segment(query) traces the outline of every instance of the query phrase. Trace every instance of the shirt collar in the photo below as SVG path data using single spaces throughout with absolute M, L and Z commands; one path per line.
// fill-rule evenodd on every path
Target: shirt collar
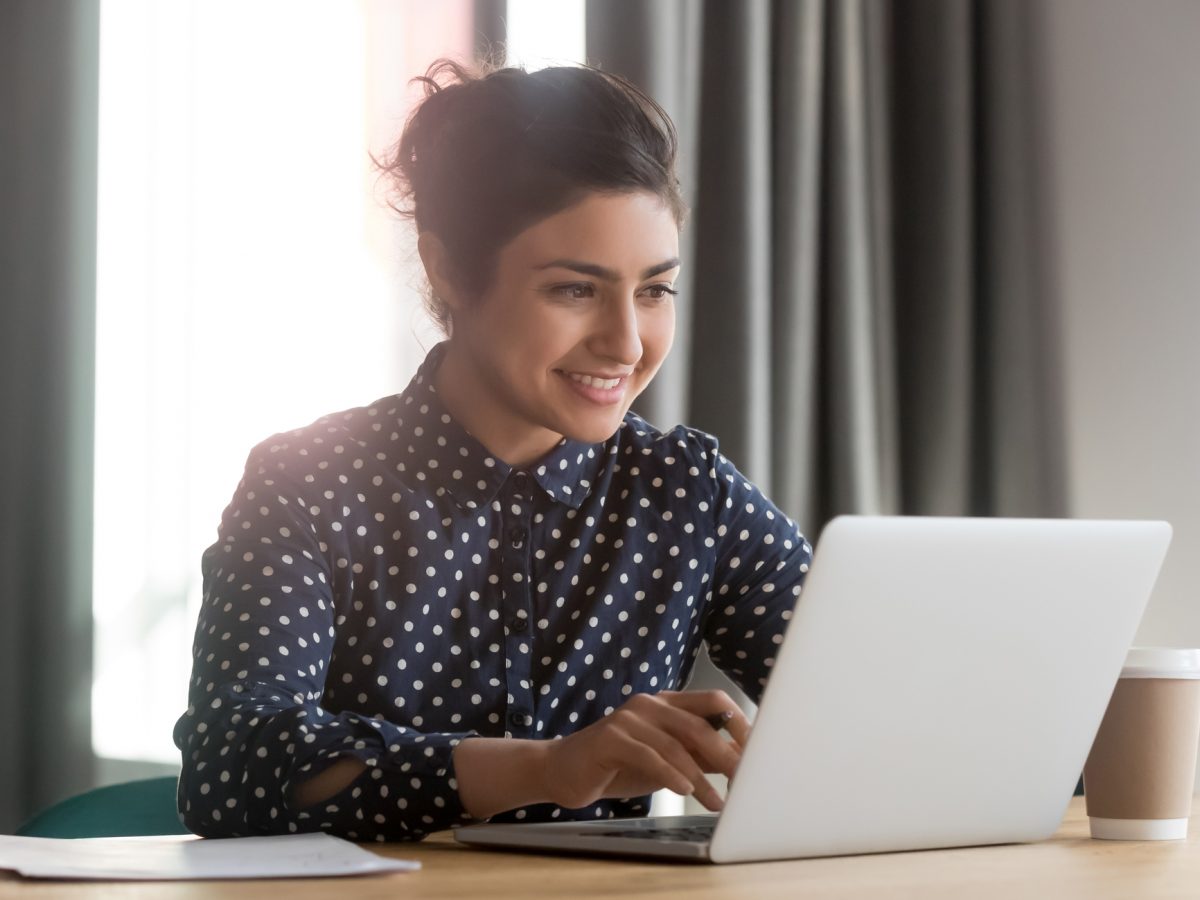
M 505 483 L 517 470 L 495 456 L 448 413 L 434 387 L 434 376 L 444 356 L 446 343 L 442 342 L 432 348 L 400 399 L 397 415 L 398 433 L 410 438 L 402 449 L 401 472 L 407 481 L 433 486 L 438 495 L 449 494 L 459 507 L 476 508 L 490 504 Z M 609 442 L 590 444 L 565 438 L 541 458 L 523 468 L 551 499 L 577 509 L 587 497 L 603 464 Z

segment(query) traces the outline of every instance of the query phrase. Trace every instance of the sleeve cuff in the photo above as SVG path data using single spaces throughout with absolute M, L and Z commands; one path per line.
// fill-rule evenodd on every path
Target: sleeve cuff
M 392 841 L 419 840 L 429 833 L 475 821 L 462 806 L 453 764 L 453 750 L 463 739 L 479 736 L 476 732 L 448 733 L 418 733 L 394 727 L 394 733 L 379 735 L 381 742 L 370 747 L 362 740 L 349 740 L 345 746 L 333 748 L 321 756 L 326 760 L 348 756 L 360 759 L 368 767 L 351 784 L 322 803 L 294 813 L 288 828 L 292 831 L 333 831 L 358 841 Z

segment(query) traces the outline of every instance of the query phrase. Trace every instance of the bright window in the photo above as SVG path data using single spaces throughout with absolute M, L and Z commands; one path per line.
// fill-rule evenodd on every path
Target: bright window
M 583 0 L 508 0 L 506 12 L 507 35 L 506 60 L 508 65 L 519 65 L 530 71 L 550 65 L 566 65 L 585 61 L 585 5 Z
M 101 8 L 101 50 L 95 509 L 93 747 L 107 759 L 178 764 L 170 730 L 186 704 L 192 638 L 200 601 L 200 554 L 213 540 L 250 448 L 268 435 L 403 389 L 437 334 L 419 308 L 421 274 L 410 233 L 387 208 L 367 154 L 384 150 L 397 136 L 417 93 L 407 82 L 440 55 L 468 59 L 474 46 L 473 0 L 356 0 L 256 0 L 250 4 L 204 0 L 105 0 Z M 534 68 L 585 61 L 584 0 L 507 0 L 508 63 Z M 656 814 L 683 812 L 682 798 L 663 790 L 655 797 Z
M 105 0 L 101 9 L 100 155 L 94 609 L 96 624 L 93 745 L 101 758 L 178 763 L 170 729 L 185 706 L 192 637 L 200 600 L 199 555 L 214 539 L 221 512 L 233 494 L 249 448 L 269 434 L 402 390 L 437 333 L 419 309 L 420 270 L 409 231 L 388 208 L 367 154 L 382 151 L 397 137 L 417 92 L 407 82 L 440 55 L 469 59 L 474 45 L 473 0 L 404 0 L 211 2 L 207 0 Z M 583 60 L 583 0 L 509 0 L 511 58 L 528 66 Z

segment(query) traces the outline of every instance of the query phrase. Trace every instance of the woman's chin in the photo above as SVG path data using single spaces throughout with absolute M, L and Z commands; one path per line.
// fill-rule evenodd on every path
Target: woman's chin
M 601 419 L 597 417 L 592 421 L 580 421 L 572 422 L 569 428 L 562 433 L 569 439 L 583 443 L 592 444 L 605 442 L 616 432 L 623 420 L 623 414 L 619 415 L 614 414 Z

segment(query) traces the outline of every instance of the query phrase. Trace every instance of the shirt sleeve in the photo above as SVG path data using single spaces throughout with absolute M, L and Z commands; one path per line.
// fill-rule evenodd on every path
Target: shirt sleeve
M 333 599 L 348 575 L 343 560 L 332 561 L 317 514 L 305 504 L 304 487 L 290 482 L 285 466 L 265 443 L 253 451 L 236 494 L 223 515 L 216 543 L 202 556 L 203 598 L 196 631 L 188 710 L 175 725 L 174 738 L 183 755 L 178 798 L 181 821 L 193 832 L 210 838 L 325 830 L 355 840 L 417 840 L 430 832 L 469 820 L 459 798 L 452 760 L 455 745 L 477 732 L 423 733 L 390 721 L 348 710 L 330 711 L 320 706 L 341 613 Z M 293 789 L 341 757 L 359 758 L 367 768 L 355 781 L 333 797 L 310 808 L 298 809 L 292 800 Z
M 796 524 L 782 512 L 719 451 L 715 439 L 707 436 L 706 456 L 715 493 L 713 503 L 716 522 L 716 556 L 712 592 L 703 632 L 711 661 L 743 690 L 756 704 L 760 699 L 774 660 L 812 560 L 812 548 Z

